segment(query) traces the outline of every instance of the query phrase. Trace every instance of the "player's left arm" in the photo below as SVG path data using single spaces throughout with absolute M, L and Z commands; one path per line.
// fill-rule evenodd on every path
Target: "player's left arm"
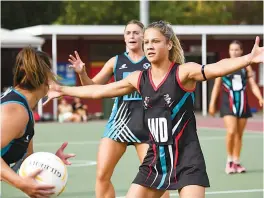
M 179 78 L 182 85 L 187 89 L 195 87 L 196 82 L 215 78 L 224 76 L 246 67 L 251 64 L 256 63 L 260 63 L 264 61 L 263 59 L 264 55 L 264 49 L 263 47 L 259 47 L 259 43 L 260 41 L 259 37 L 256 37 L 256 40 L 253 48 L 250 54 L 235 58 L 228 58 L 224 59 L 212 64 L 210 64 L 203 66 L 199 64 L 191 62 L 183 64 L 179 66 Z
M 255 80 L 254 79 L 253 75 L 253 71 L 251 67 L 252 66 L 247 66 L 249 67 L 246 67 L 247 72 L 248 82 L 250 88 L 252 92 L 258 100 L 259 102 L 259 104 L 262 108 L 263 104 L 263 98 L 260 90 Z

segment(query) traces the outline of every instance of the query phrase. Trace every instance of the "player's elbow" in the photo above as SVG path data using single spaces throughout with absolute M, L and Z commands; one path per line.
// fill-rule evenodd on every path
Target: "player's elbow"
M 103 98 L 103 94 L 102 90 L 99 89 L 95 91 L 92 93 L 92 99 L 99 99 Z
M 92 95 L 91 99 L 99 99 L 100 97 L 100 93 L 97 91 L 96 91 L 92 93 Z

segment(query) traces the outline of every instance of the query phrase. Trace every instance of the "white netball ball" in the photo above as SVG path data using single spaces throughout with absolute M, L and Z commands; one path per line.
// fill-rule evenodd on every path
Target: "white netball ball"
M 29 174 L 38 169 L 42 169 L 42 172 L 35 178 L 38 183 L 53 185 L 55 186 L 55 194 L 51 197 L 56 197 L 60 195 L 64 190 L 67 183 L 68 175 L 67 168 L 61 159 L 54 154 L 53 153 L 45 152 L 36 152 L 31 155 L 24 160 L 19 170 L 19 175 L 22 177 L 28 176 Z

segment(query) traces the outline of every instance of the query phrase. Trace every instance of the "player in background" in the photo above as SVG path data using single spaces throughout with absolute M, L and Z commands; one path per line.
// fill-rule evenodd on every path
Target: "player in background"
M 240 155 L 242 147 L 242 139 L 244 131 L 248 118 L 252 117 L 250 107 L 248 103 L 248 99 L 246 91 L 247 87 L 247 83 L 255 96 L 258 100 L 261 108 L 263 105 L 263 98 L 261 94 L 260 90 L 254 79 L 252 69 L 250 65 L 248 66 L 225 76 L 216 78 L 212 92 L 209 107 L 209 112 L 213 117 L 216 112 L 216 104 L 220 91 L 221 93 L 221 102 L 220 115 L 223 119 L 227 130 L 226 139 L 227 160 L 225 170 L 226 174 L 238 173 L 242 173 L 246 172 L 246 168 L 241 165 L 240 159 Z M 231 58 L 241 57 L 243 53 L 243 47 L 240 41 L 235 40 L 230 43 L 229 48 L 229 54 Z

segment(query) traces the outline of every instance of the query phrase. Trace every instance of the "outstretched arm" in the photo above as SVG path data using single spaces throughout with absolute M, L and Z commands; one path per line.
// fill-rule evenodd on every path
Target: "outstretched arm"
M 227 58 L 220 61 L 216 63 L 210 64 L 204 66 L 204 74 L 206 78 L 206 79 L 204 77 L 202 73 L 202 66 L 196 63 L 188 63 L 184 64 L 179 67 L 179 76 L 180 80 L 184 87 L 185 86 L 190 86 L 188 87 L 194 86 L 197 80 L 198 81 L 202 81 L 208 79 L 211 79 L 227 75 L 243 68 L 244 68 L 253 63 L 260 63 L 264 61 L 264 49 L 263 47 L 259 47 L 259 43 L 260 41 L 259 37 L 256 37 L 256 40 L 253 48 L 251 52 L 251 53 L 241 57 L 233 58 Z
M 52 85 L 50 89 L 48 95 L 48 99 L 46 103 L 45 101 L 45 104 L 52 99 L 60 96 L 65 95 L 83 98 L 99 99 L 100 98 L 109 98 L 118 96 L 122 96 L 132 92 L 132 91 L 136 90 L 137 86 L 137 84 L 140 72 L 136 71 L 137 72 L 134 72 L 124 79 L 120 81 L 111 83 L 104 85 L 93 85 L 74 87 L 54 85 Z
M 116 59 L 116 57 L 113 57 L 107 61 L 103 67 L 97 75 L 92 79 L 89 78 L 86 72 L 85 65 L 85 64 L 81 59 L 77 51 L 74 51 L 75 55 L 75 58 L 73 55 L 69 55 L 70 58 L 68 59 L 69 61 L 72 65 L 70 65 L 70 68 L 73 68 L 76 73 L 78 73 L 80 80 L 82 85 L 103 84 L 107 83 L 110 79 L 113 74 L 113 70 Z

